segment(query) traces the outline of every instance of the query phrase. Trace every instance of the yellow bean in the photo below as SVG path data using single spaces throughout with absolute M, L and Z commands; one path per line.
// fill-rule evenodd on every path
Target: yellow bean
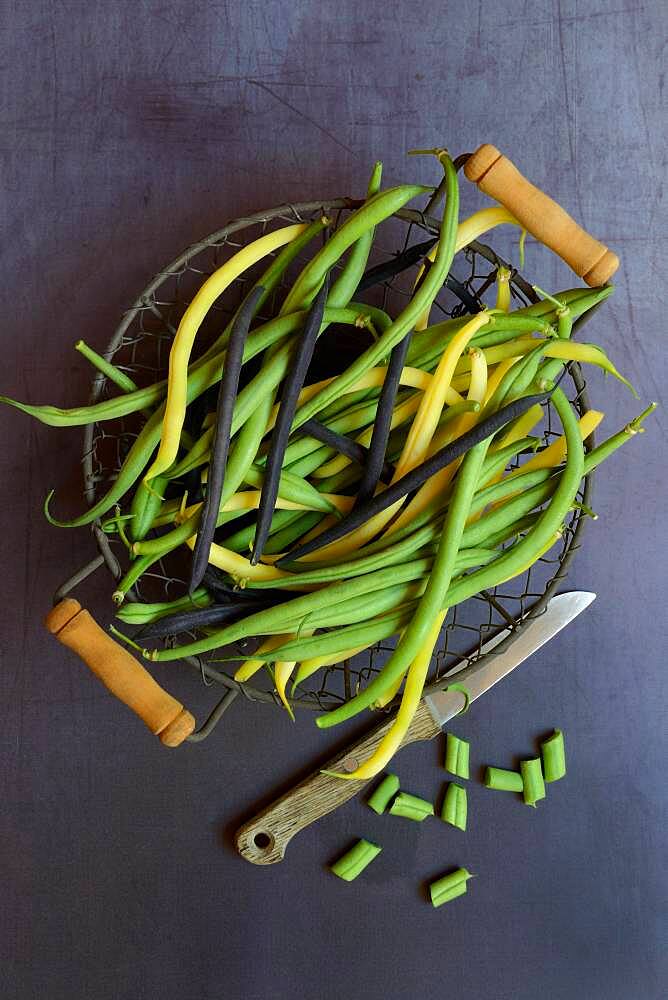
M 387 533 L 389 535 L 414 519 L 435 499 L 445 491 L 460 464 L 461 458 L 453 462 L 430 479 L 420 488 L 414 498 L 390 526 Z M 481 403 L 488 397 L 487 365 L 484 353 L 478 349 L 472 349 L 471 354 L 471 375 L 467 399 Z M 429 453 L 432 454 L 469 430 L 476 423 L 480 413 L 470 412 L 462 415 L 455 420 L 452 426 L 447 426 L 433 441 Z
M 480 210 L 458 224 L 455 249 L 455 254 L 490 229 L 502 224 L 512 224 L 521 228 L 520 224 L 510 212 L 501 206 L 493 206 Z M 416 330 L 424 330 L 428 324 L 430 309 L 426 309 L 416 323 Z M 438 248 L 437 242 L 428 255 L 429 262 L 434 262 Z M 420 279 L 424 267 L 421 267 L 416 278 L 416 284 Z
M 296 224 L 266 234 L 240 250 L 205 281 L 186 310 L 180 322 L 170 350 L 167 399 L 160 444 L 157 455 L 144 477 L 145 482 L 166 471 L 176 459 L 186 410 L 187 372 L 190 355 L 197 332 L 213 304 L 238 276 L 264 257 L 295 239 L 304 232 L 307 224 Z
M 371 757 L 351 773 L 337 773 L 338 777 L 348 780 L 370 779 L 382 771 L 400 747 L 420 703 L 434 648 L 447 613 L 447 609 L 439 612 L 425 641 L 418 654 L 410 665 L 407 673 L 405 690 L 394 722 L 389 730 L 381 740 Z
M 234 675 L 234 679 L 241 683 L 249 679 L 267 663 L 264 659 L 247 659 L 237 670 Z M 265 654 L 293 639 L 297 636 L 293 633 L 269 636 L 259 648 L 257 652 Z

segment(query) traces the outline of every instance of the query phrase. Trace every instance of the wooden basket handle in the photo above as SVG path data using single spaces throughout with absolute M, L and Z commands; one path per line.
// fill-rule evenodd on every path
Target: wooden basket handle
M 492 145 L 484 143 L 467 161 L 464 167 L 466 177 L 477 184 L 479 189 L 505 206 L 529 233 L 560 256 L 588 286 L 604 285 L 612 276 L 620 265 L 617 255 L 581 228 L 569 214 L 552 199 L 526 179 L 508 158 Z
M 92 671 L 112 693 L 136 713 L 165 746 L 174 747 L 180 745 L 195 729 L 195 720 L 183 705 L 161 688 L 151 675 L 135 658 L 100 627 L 89 613 L 75 599 L 65 598 L 51 610 L 45 620 L 46 627 L 62 643 L 77 653 Z

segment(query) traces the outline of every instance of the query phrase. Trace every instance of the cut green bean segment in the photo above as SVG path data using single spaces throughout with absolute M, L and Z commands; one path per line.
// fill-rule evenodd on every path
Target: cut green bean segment
M 521 761 L 520 767 L 523 786 L 524 803 L 535 808 L 536 803 L 545 797 L 545 788 L 540 758 L 535 758 Z
M 398 816 L 420 822 L 430 815 L 434 815 L 434 807 L 432 803 L 424 799 L 405 792 L 399 792 L 394 799 L 389 810 L 389 814 Z
M 331 865 L 330 870 L 341 879 L 350 882 L 357 878 L 361 873 L 381 852 L 381 847 L 365 839 L 360 839 L 348 852 Z
M 368 799 L 368 804 L 370 808 L 378 814 L 384 813 L 387 809 L 392 799 L 399 791 L 400 785 L 398 777 L 394 774 L 388 774 L 383 779 Z
M 565 751 L 563 734 L 560 729 L 555 729 L 553 735 L 541 743 L 541 753 L 543 765 L 543 773 L 545 782 L 552 782 L 561 779 L 566 773 Z
M 460 868 L 455 871 L 431 883 L 429 887 L 431 900 L 434 907 L 437 907 L 452 900 L 457 897 L 466 893 L 468 880 L 474 876 L 465 868 Z
M 445 793 L 441 814 L 441 819 L 451 825 L 452 825 L 465 832 L 467 823 L 467 793 L 465 788 L 454 782 L 450 782 Z
M 451 733 L 447 733 L 446 741 L 445 770 L 458 777 L 469 779 L 469 754 L 470 744 Z
M 495 790 L 508 791 L 522 794 L 524 787 L 523 779 L 521 774 L 515 771 L 488 766 L 485 771 L 484 780 L 485 787 Z

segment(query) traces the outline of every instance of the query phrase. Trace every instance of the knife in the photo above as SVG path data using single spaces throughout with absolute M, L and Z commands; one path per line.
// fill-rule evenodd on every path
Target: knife
M 472 703 L 539 649 L 591 604 L 596 595 L 589 592 L 576 591 L 553 597 L 543 612 L 527 622 L 511 644 L 496 654 L 488 655 L 512 630 L 507 627 L 483 645 L 473 662 L 465 658 L 454 666 L 441 680 L 445 689 L 435 690 L 423 698 L 401 745 L 434 738 L 441 733 L 445 724 L 461 712 L 465 705 L 465 696 L 461 691 L 447 688 L 446 678 L 455 677 L 457 684 L 464 686 Z M 367 780 L 342 780 L 318 770 L 260 812 L 237 831 L 235 840 L 238 851 L 247 860 L 255 864 L 266 865 L 282 861 L 289 841 L 300 831 L 353 797 L 368 784 Z M 373 751 L 394 722 L 393 714 L 388 716 L 367 735 L 326 764 L 325 770 L 353 772 Z M 525 617 L 533 615 L 531 609 Z

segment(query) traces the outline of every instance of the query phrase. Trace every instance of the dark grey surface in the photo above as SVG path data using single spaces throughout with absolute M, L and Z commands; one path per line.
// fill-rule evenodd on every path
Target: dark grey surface
M 275 709 L 240 705 L 210 742 L 172 752 L 163 748 L 40 628 L 55 586 L 94 552 L 88 533 L 48 528 L 40 512 L 46 488 L 60 486 L 59 510 L 77 509 L 81 432 L 46 428 L 13 411 L 2 410 L 2 599 L 0 603 L 2 734 L 1 902 L 4 996 L 15 998 L 177 999 L 400 998 L 411 996 L 535 1000 L 653 1000 L 665 995 L 666 879 L 665 412 L 601 471 L 595 493 L 599 521 L 591 526 L 569 582 L 600 594 L 594 608 L 456 725 L 471 740 L 474 775 L 485 761 L 505 765 L 535 750 L 535 737 L 557 724 L 568 734 L 569 773 L 536 812 L 471 782 L 469 832 L 378 817 L 354 802 L 295 840 L 284 864 L 264 870 L 237 859 L 229 835 L 255 804 L 332 745 L 306 718 L 293 726 Z M 433 181 L 433 164 L 405 162 L 409 147 L 445 143 L 457 152 L 494 141 L 623 258 L 615 296 L 590 330 L 636 385 L 643 402 L 660 398 L 666 375 L 665 350 L 665 4 L 536 0 L 532 3 L 260 2 L 4 2 L 0 2 L 0 165 L 2 180 L 2 391 L 25 399 L 69 404 L 85 399 L 90 373 L 71 345 L 80 335 L 101 349 L 123 310 L 152 273 L 187 244 L 242 213 L 287 200 L 361 193 L 374 158 L 384 159 L 388 185 L 419 173 Z M 353 836 L 377 838 L 386 849 L 364 878 L 345 886 L 322 869 Z M 405 787 L 430 797 L 443 787 L 439 746 L 417 746 L 403 752 L 396 765 Z M 425 902 L 424 881 L 459 864 L 478 874 L 466 897 L 436 912 Z M 593 378 L 592 395 L 613 431 L 641 408 L 619 385 Z M 576 283 L 565 267 L 530 244 L 526 272 L 551 289 Z M 210 696 L 174 667 L 168 681 L 202 714 Z M 108 619 L 107 589 L 100 578 L 87 596 Z M 465 189 L 466 211 L 483 202 Z

